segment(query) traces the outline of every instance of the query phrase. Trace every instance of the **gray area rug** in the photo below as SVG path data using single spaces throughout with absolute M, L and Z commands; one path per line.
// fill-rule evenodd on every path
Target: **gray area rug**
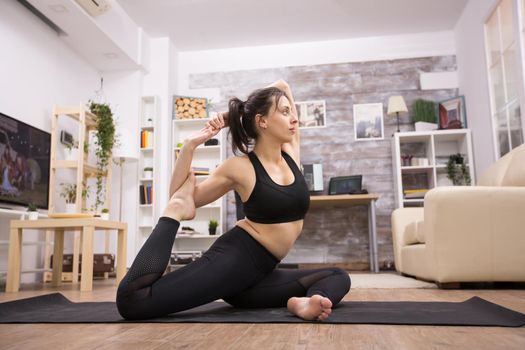
M 437 289 L 437 284 L 423 281 L 413 278 L 399 275 L 395 273 L 351 273 L 350 276 L 352 283 L 352 289 L 403 289 L 407 288 L 414 289 Z

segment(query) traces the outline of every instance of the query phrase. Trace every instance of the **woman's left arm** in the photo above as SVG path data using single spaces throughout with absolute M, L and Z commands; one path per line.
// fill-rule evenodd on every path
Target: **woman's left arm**
M 300 168 L 300 139 L 299 124 L 297 121 L 296 127 L 296 131 L 293 139 L 290 143 L 286 143 L 282 145 L 281 150 L 289 154 L 295 161 Z M 284 91 L 291 105 L 291 112 L 297 119 L 298 116 L 293 96 L 290 87 L 286 81 L 282 80 L 279 80 L 271 85 L 278 88 Z

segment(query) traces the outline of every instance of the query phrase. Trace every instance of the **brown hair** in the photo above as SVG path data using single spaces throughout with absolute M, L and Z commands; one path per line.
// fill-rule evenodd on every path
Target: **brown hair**
M 258 137 L 258 134 L 255 121 L 255 117 L 258 113 L 263 116 L 267 116 L 275 100 L 276 107 L 281 97 L 286 95 L 283 91 L 275 87 L 270 87 L 259 89 L 252 92 L 245 102 L 235 97 L 229 100 L 228 107 L 228 117 L 229 131 L 232 137 L 232 145 L 233 153 L 236 154 L 238 150 L 245 154 L 248 154 L 248 149 Z

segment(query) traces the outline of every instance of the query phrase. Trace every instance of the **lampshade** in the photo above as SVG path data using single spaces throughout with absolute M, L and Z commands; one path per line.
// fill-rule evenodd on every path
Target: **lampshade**
M 128 162 L 138 161 L 137 149 L 135 140 L 132 139 L 132 135 L 129 131 L 125 129 L 118 130 L 119 136 L 119 143 L 113 150 L 112 154 L 112 158 L 118 160 L 124 160 Z
M 391 96 L 389 99 L 388 105 L 388 109 L 387 114 L 389 115 L 394 114 L 397 112 L 406 112 L 408 111 L 404 100 L 402 96 Z

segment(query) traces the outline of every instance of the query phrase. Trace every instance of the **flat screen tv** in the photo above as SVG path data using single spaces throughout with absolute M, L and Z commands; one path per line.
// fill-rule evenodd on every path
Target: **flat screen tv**
M 0 204 L 5 203 L 26 206 L 30 203 L 36 204 L 39 208 L 48 209 L 50 158 L 50 146 L 51 138 L 50 134 L 4 114 L 0 112 Z

